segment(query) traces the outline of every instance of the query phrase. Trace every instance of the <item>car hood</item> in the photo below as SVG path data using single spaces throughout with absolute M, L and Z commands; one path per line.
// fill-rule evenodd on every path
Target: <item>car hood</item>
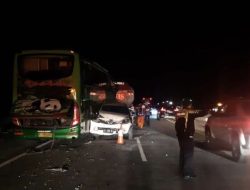
M 116 113 L 114 112 L 100 111 L 99 114 L 99 119 L 103 121 L 111 121 L 111 120 L 115 122 L 119 122 L 127 118 L 129 118 L 129 116 L 125 114 Z

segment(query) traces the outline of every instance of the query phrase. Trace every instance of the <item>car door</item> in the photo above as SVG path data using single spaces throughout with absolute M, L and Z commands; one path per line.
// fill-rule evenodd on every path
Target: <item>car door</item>
M 223 111 L 219 113 L 217 113 L 216 117 L 214 120 L 214 124 L 210 126 L 212 133 L 216 139 L 221 141 L 227 144 L 230 143 L 230 138 L 233 121 L 235 119 L 236 115 L 236 110 L 235 105 L 231 104 L 227 104 L 229 105 L 224 106 Z

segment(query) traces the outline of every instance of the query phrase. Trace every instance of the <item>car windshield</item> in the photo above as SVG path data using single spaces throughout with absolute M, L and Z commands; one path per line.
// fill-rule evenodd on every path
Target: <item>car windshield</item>
M 129 115 L 129 111 L 128 108 L 127 108 L 124 106 L 110 105 L 105 105 L 102 107 L 102 111 L 112 112 L 116 113 Z

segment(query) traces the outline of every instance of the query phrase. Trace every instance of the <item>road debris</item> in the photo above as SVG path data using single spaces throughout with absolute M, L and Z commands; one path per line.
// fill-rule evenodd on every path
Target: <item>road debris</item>
M 75 190 L 79 190 L 83 188 L 83 184 L 80 184 L 76 186 L 75 189 Z
M 58 172 L 62 172 L 63 173 L 69 170 L 69 166 L 66 164 L 65 164 L 61 167 L 59 167 L 47 168 L 46 171 Z
M 93 142 L 91 140 L 85 143 L 83 144 L 91 144 Z

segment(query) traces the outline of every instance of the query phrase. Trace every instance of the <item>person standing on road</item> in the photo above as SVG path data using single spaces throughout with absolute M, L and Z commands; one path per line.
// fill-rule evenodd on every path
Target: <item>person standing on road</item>
M 194 134 L 195 130 L 194 125 L 195 114 L 193 113 L 187 113 L 188 115 L 186 119 L 185 118 L 186 122 L 184 134 L 184 141 L 183 146 L 184 156 L 183 175 L 185 179 L 196 177 L 193 170 L 193 163 L 194 145 Z
M 185 114 L 181 117 L 177 118 L 175 125 L 175 128 L 180 148 L 179 163 L 179 167 L 180 171 L 184 178 L 184 179 L 188 179 L 192 178 L 196 176 L 193 171 L 193 163 L 194 143 L 193 138 L 195 130 L 194 125 L 194 120 L 195 116 L 194 112 L 193 112 L 189 110 L 185 110 Z
M 181 173 L 183 172 L 184 160 L 184 149 L 183 151 L 184 138 L 185 122 L 185 117 L 178 117 L 177 119 L 176 117 L 175 128 L 177 137 L 179 144 L 180 151 L 179 152 L 179 172 Z
M 149 106 L 148 106 L 145 111 L 145 121 L 148 127 L 149 125 L 150 127 L 150 119 L 151 111 Z

